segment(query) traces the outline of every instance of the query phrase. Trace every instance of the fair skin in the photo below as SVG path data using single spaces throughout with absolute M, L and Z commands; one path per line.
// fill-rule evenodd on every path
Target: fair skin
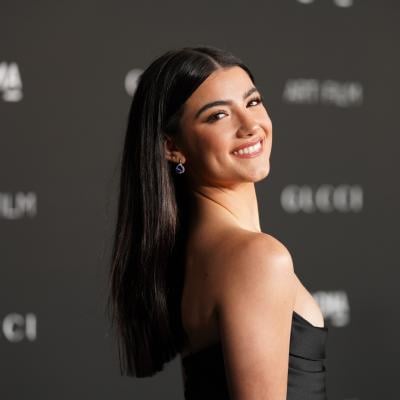
M 272 123 L 264 104 L 258 100 L 260 94 L 245 71 L 238 66 L 214 71 L 195 91 L 186 102 L 181 122 L 181 135 L 165 142 L 166 158 L 174 162 L 181 161 L 185 166 L 186 178 L 195 200 L 195 209 L 187 242 L 185 283 L 182 301 L 182 321 L 189 338 L 182 355 L 200 350 L 218 341 L 222 344 L 231 398 L 238 400 L 268 399 L 286 399 L 289 343 L 293 309 L 316 326 L 323 326 L 323 316 L 314 299 L 301 283 L 294 272 L 293 261 L 288 250 L 280 241 L 268 234 L 261 232 L 255 184 L 269 175 L 272 140 Z M 239 146 L 263 138 L 261 150 L 256 156 L 249 158 L 238 157 L 232 151 Z M 206 109 L 198 115 L 199 110 L 205 105 L 216 100 L 230 100 L 229 104 L 218 105 Z
M 249 89 L 254 87 L 246 72 L 238 67 L 214 71 L 186 102 L 184 115 L 181 120 L 181 127 L 184 134 L 181 139 L 183 151 L 174 146 L 167 154 L 167 158 L 173 160 L 181 159 L 185 166 L 188 179 L 198 200 L 199 211 L 207 213 L 218 204 L 225 208 L 236 224 L 246 229 L 261 232 L 260 227 L 256 194 L 254 183 L 266 177 L 269 172 L 269 160 L 272 143 L 272 123 L 264 106 L 257 99 L 261 95 L 257 90 L 243 100 L 243 94 Z M 240 159 L 231 153 L 234 148 L 257 137 L 264 138 L 263 149 L 261 156 L 248 159 Z M 196 119 L 196 113 L 203 105 L 217 99 L 232 99 L 232 106 L 215 106 L 204 111 Z M 207 119 L 213 116 L 220 119 L 209 123 Z M 222 213 L 219 206 L 216 213 Z

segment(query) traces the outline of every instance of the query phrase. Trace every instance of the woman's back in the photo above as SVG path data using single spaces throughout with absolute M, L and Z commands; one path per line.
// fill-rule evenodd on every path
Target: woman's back
M 236 398 L 260 398 L 261 393 L 265 398 L 286 398 L 284 394 L 298 400 L 304 397 L 293 397 L 300 393 L 307 394 L 305 398 L 325 399 L 324 359 L 327 328 L 320 326 L 323 317 L 317 304 L 295 275 L 289 252 L 284 245 L 270 235 L 236 228 L 226 228 L 216 225 L 214 229 L 204 229 L 209 234 L 203 236 L 200 229 L 188 239 L 186 272 L 182 303 L 182 315 L 183 325 L 189 339 L 182 353 L 182 363 L 187 399 L 195 399 L 195 393 L 212 396 L 228 389 L 228 381 Z M 311 397 L 310 389 L 318 397 Z

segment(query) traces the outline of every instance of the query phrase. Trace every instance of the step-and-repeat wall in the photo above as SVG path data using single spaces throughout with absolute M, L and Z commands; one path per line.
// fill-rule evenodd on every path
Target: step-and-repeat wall
M 169 1 L 0 2 L 0 366 L 1 398 L 5 400 L 48 399 L 183 399 L 180 362 L 177 358 L 155 377 L 143 379 L 119 376 L 116 351 L 105 315 L 106 279 L 116 204 L 119 160 L 131 98 L 139 75 L 153 59 L 171 48 L 207 44 L 231 50 L 251 67 L 274 125 L 270 175 L 257 186 L 262 229 L 280 239 L 291 251 L 297 275 L 319 303 L 329 329 L 327 371 L 328 397 L 332 400 L 397 399 L 399 307 L 399 176 L 400 4 L 394 1 L 330 0 L 287 0 L 255 2 Z

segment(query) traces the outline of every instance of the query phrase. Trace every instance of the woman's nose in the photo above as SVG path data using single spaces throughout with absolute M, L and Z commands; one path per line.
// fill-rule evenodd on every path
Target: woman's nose
M 247 115 L 243 115 L 240 119 L 240 126 L 238 130 L 238 133 L 243 136 L 252 135 L 253 135 L 257 132 L 260 127 L 259 123 L 254 119 L 254 117 Z

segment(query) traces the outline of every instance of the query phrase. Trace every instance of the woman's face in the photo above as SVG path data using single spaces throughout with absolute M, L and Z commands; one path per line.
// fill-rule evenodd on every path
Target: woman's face
M 216 185 L 229 186 L 244 182 L 257 182 L 269 174 L 269 160 L 272 143 L 272 122 L 260 98 L 260 94 L 256 89 L 246 71 L 237 66 L 226 69 L 220 69 L 213 72 L 196 90 L 185 103 L 181 122 L 182 134 L 180 138 L 180 149 L 185 161 L 185 168 L 190 180 L 196 185 Z M 234 154 L 235 149 L 247 145 L 247 150 L 242 149 L 241 154 Z M 248 144 L 256 144 L 253 149 L 249 149 Z M 224 101 L 219 104 L 209 104 L 217 101 Z

